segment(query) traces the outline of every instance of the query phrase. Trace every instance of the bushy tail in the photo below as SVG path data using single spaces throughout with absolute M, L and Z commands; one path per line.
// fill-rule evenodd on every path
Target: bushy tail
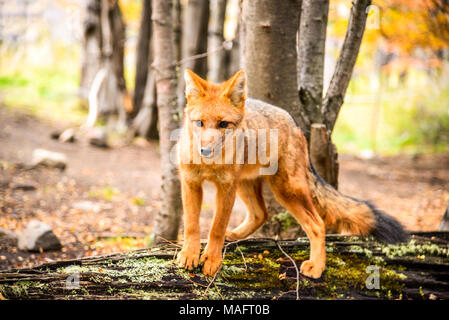
M 373 235 L 376 239 L 387 242 L 392 243 L 405 241 L 409 238 L 409 234 L 397 220 L 376 208 L 370 202 L 358 200 L 340 193 L 335 189 L 324 181 L 317 173 L 311 163 L 307 178 L 314 204 L 325 223 L 327 229 L 340 233 L 346 233 L 358 235 Z

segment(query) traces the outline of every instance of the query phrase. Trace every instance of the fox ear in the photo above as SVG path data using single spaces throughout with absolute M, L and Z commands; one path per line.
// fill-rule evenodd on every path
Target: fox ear
M 187 99 L 188 100 L 193 98 L 197 98 L 205 95 L 206 94 L 207 82 L 200 77 L 192 71 L 188 69 L 186 69 L 184 73 L 185 84 L 185 95 Z
M 246 74 L 242 69 L 233 75 L 229 80 L 225 82 L 223 91 L 222 96 L 226 96 L 230 100 L 233 105 L 238 107 L 242 106 L 247 96 Z

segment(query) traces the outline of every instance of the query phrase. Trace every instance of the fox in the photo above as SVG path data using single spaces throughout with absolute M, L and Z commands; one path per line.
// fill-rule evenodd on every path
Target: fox
M 222 262 L 222 252 L 225 241 L 235 241 L 249 237 L 267 221 L 269 215 L 262 192 L 264 183 L 268 185 L 277 201 L 298 221 L 310 242 L 310 258 L 301 263 L 300 272 L 305 276 L 316 279 L 321 277 L 326 265 L 325 232 L 333 232 L 363 236 L 372 235 L 379 240 L 391 243 L 406 241 L 409 234 L 397 220 L 378 209 L 369 202 L 344 195 L 325 182 L 317 173 L 310 161 L 306 139 L 302 131 L 288 112 L 267 102 L 247 97 L 247 79 L 244 70 L 238 71 L 228 80 L 218 84 L 203 79 L 188 68 L 184 73 L 186 102 L 183 118 L 183 123 L 177 146 L 177 164 L 181 188 L 184 230 L 184 240 L 182 248 L 176 257 L 179 267 L 190 270 L 202 265 L 202 272 L 207 276 L 214 276 L 220 269 Z M 215 210 L 206 245 L 202 253 L 200 239 L 200 216 L 203 194 L 202 184 L 206 180 L 212 182 L 216 188 Z M 246 216 L 242 223 L 232 230 L 227 230 L 236 195 L 243 201 L 247 209 Z M 269 136 L 274 132 L 274 140 Z

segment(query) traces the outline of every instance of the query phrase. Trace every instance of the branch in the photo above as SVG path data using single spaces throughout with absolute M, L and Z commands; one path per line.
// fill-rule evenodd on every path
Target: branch
M 345 95 L 359 51 L 365 28 L 367 15 L 368 6 L 371 4 L 371 0 L 354 0 L 350 15 L 348 28 L 345 37 L 343 45 L 328 89 L 324 100 L 322 109 L 325 123 L 327 128 L 332 132 L 339 112 L 344 100 Z

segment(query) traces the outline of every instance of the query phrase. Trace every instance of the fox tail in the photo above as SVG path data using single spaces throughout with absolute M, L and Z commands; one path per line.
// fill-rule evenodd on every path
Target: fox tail
M 365 236 L 372 235 L 378 240 L 390 243 L 407 241 L 409 235 L 397 220 L 377 208 L 368 201 L 362 201 L 342 194 L 324 181 L 317 173 L 311 163 L 307 179 L 314 204 L 323 219 L 327 229 L 341 233 L 346 233 Z

